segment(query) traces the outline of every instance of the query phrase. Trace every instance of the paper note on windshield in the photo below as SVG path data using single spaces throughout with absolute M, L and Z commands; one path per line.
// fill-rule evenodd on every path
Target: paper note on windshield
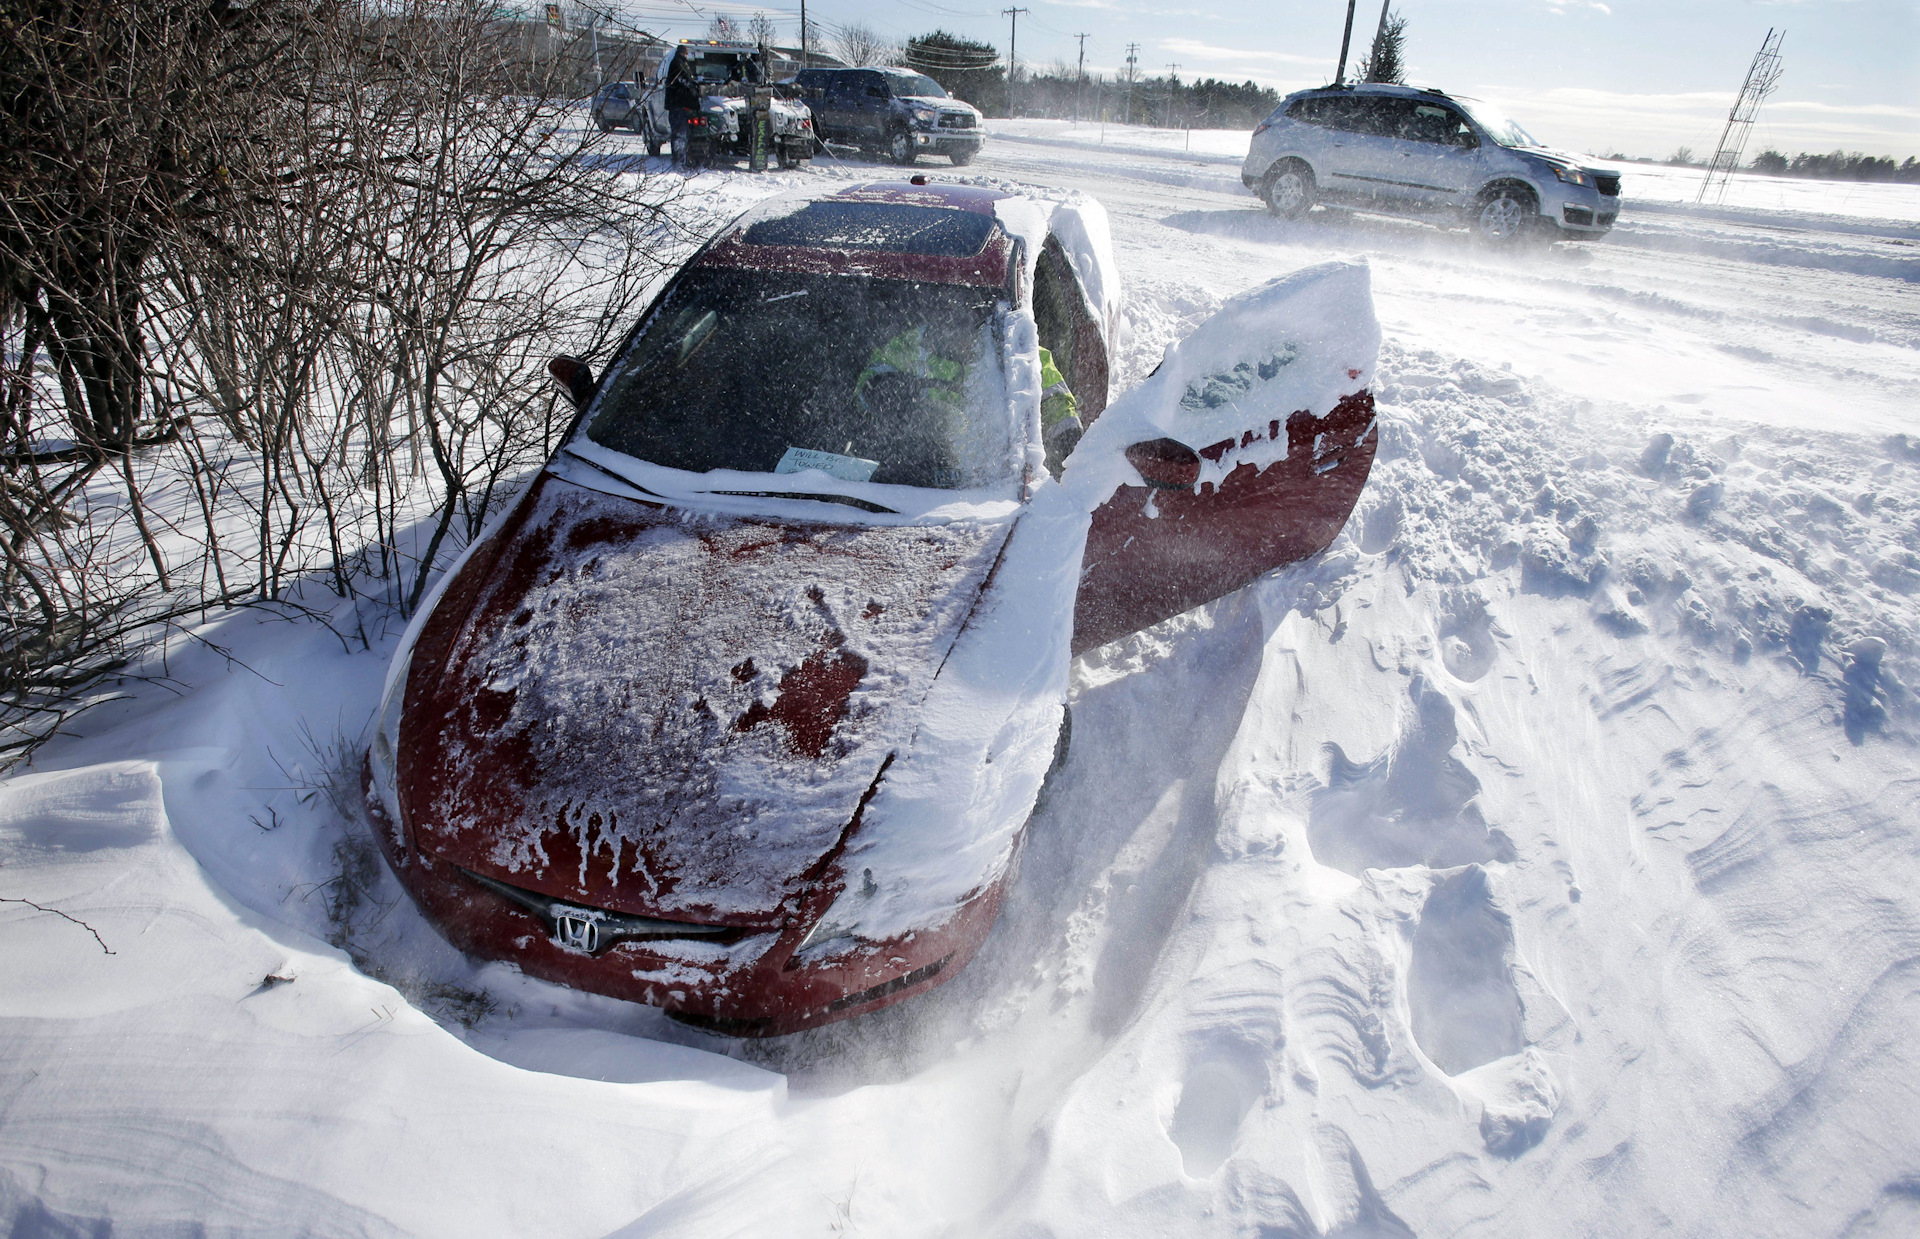
M 775 474 L 790 474 L 810 469 L 821 471 L 836 479 L 852 482 L 869 482 L 879 462 L 815 450 L 789 447 L 774 469 Z

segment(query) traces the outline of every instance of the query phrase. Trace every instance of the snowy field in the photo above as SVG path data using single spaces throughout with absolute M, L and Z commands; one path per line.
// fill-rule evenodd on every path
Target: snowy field
M 991 135 L 1021 143 L 1139 156 L 1231 170 L 1230 182 L 1238 185 L 1238 171 L 1248 151 L 1250 133 L 1245 130 L 1191 130 L 1030 119 L 988 121 Z M 1848 219 L 1920 222 L 1920 185 L 1825 181 L 1736 173 L 1717 206 L 1745 211 L 1837 216 Z M 1692 207 L 1705 170 L 1590 158 L 1592 165 L 1621 171 L 1626 207 L 1680 205 Z M 1550 132 L 1541 139 L 1553 144 Z
M 1708 214 L 1628 208 L 1610 239 L 1512 259 L 1485 256 L 1459 234 L 1368 217 L 1273 221 L 1237 185 L 1236 154 L 1000 139 L 968 173 L 1084 188 L 1108 206 L 1127 290 L 1116 377 L 1130 385 L 1225 298 L 1329 255 L 1368 258 L 1382 327 L 1380 459 L 1353 521 L 1327 554 L 1077 664 L 1072 757 L 1040 812 L 1001 920 L 976 962 L 942 990 L 867 1018 L 767 1044 L 710 1038 L 633 1007 L 473 966 L 437 941 L 379 867 L 354 819 L 351 756 L 367 730 L 398 623 L 365 652 L 317 626 L 229 616 L 173 658 L 173 684 L 88 716 L 0 794 L 0 1227 L 14 1235 L 1073 1236 L 1905 1236 L 1920 1233 L 1920 702 L 1920 215 L 1911 196 L 1853 212 L 1846 191 Z M 824 161 L 809 175 L 696 177 L 685 208 L 715 220 L 781 184 L 886 171 Z

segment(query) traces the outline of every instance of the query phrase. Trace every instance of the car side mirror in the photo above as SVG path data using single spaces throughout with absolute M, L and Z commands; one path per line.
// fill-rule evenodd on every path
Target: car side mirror
M 1155 489 L 1190 490 L 1198 481 L 1201 464 L 1199 456 L 1188 446 L 1170 438 L 1133 443 L 1125 449 L 1125 455 L 1147 486 Z
M 585 362 L 570 356 L 563 355 L 553 358 L 548 365 L 548 372 L 552 381 L 570 400 L 577 410 L 584 410 L 594 394 L 596 384 L 590 366 Z

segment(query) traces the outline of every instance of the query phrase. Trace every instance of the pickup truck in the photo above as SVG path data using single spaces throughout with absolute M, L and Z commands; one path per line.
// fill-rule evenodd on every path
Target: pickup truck
M 689 119 L 688 164 L 698 167 L 720 158 L 749 158 L 752 150 L 752 112 L 763 107 L 769 112 L 771 149 L 767 154 L 783 168 L 795 168 L 814 154 L 815 140 L 812 117 L 806 104 L 790 96 L 798 92 L 764 84 L 760 49 L 754 44 L 703 40 L 682 40 L 689 50 L 700 91 L 699 109 Z M 670 116 L 665 103 L 665 63 L 641 102 L 639 131 L 645 138 L 650 155 L 659 155 L 671 142 Z
M 903 68 L 860 68 L 856 69 L 804 69 L 793 79 L 813 114 L 816 133 L 824 143 L 856 147 L 908 166 L 922 154 L 946 155 L 955 165 L 966 165 L 978 154 L 984 140 L 980 112 L 964 101 L 952 98 L 936 81 L 922 74 Z

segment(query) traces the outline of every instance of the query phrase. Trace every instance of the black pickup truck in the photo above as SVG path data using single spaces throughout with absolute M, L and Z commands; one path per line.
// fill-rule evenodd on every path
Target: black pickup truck
M 804 69 L 794 79 L 812 112 L 816 134 L 825 143 L 857 147 L 904 165 L 914 163 L 921 154 L 946 155 L 956 166 L 971 163 L 984 141 L 980 113 L 968 103 L 951 97 L 934 79 L 907 69 L 894 68 Z

